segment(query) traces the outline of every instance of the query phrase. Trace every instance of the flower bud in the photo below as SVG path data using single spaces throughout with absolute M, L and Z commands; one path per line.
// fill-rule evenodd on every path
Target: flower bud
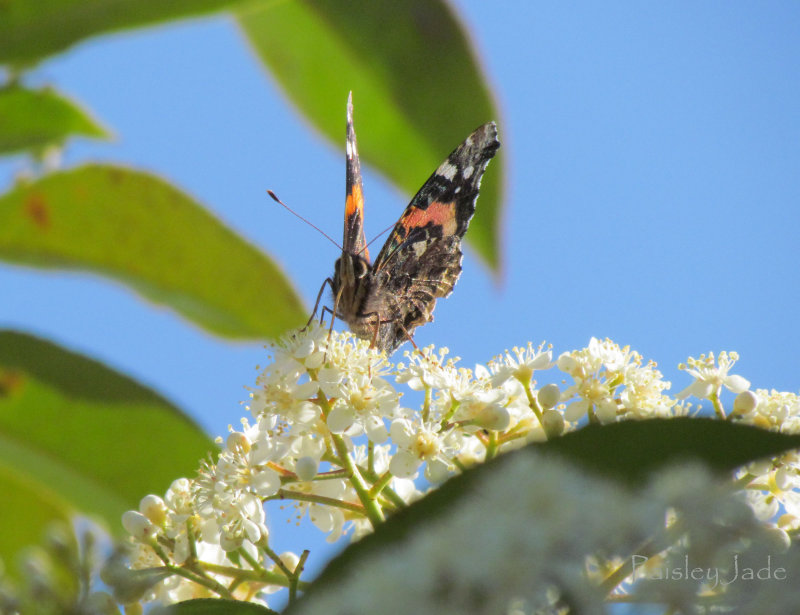
M 145 543 L 149 542 L 156 533 L 157 529 L 147 517 L 137 511 L 128 510 L 122 516 L 122 524 L 125 530 L 133 537 L 141 542 Z
M 310 481 L 317 475 L 318 469 L 318 461 L 312 457 L 306 456 L 298 459 L 296 463 L 295 472 L 299 479 L 305 481 Z
M 155 525 L 160 527 L 164 525 L 166 518 L 167 509 L 163 499 L 156 495 L 146 495 L 140 502 L 139 512 L 145 516 Z
M 558 385 L 552 383 L 546 385 L 540 389 L 537 394 L 537 398 L 540 404 L 543 408 L 548 409 L 555 407 L 560 400 L 561 393 Z
M 299 563 L 300 559 L 297 555 L 289 551 L 287 551 L 279 555 L 281 562 L 291 571 L 294 571 Z
M 759 536 L 763 544 L 768 545 L 772 552 L 781 553 L 785 553 L 790 547 L 792 543 L 791 538 L 787 532 L 777 527 L 767 527 L 762 529 Z
M 546 410 L 543 414 L 543 427 L 548 438 L 550 438 L 561 435 L 563 433 L 565 426 L 563 415 L 559 412 L 551 409 L 552 410 Z
M 753 411 L 758 406 L 758 398 L 756 394 L 749 390 L 747 390 L 737 395 L 734 401 L 733 410 L 734 414 L 741 415 L 746 415 Z
M 486 429 L 494 431 L 502 431 L 508 428 L 511 422 L 511 417 L 509 411 L 505 408 L 498 405 L 492 404 L 481 411 L 476 418 L 476 423 Z
M 250 451 L 251 443 L 245 434 L 235 431 L 230 433 L 227 439 L 226 444 L 227 449 L 232 452 L 239 451 L 246 453 Z

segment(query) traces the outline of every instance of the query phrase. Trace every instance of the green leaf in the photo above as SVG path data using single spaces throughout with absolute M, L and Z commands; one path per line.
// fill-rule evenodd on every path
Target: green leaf
M 699 461 L 718 473 L 728 472 L 751 461 L 775 455 L 790 449 L 800 447 L 800 435 L 783 434 L 715 419 L 679 417 L 671 419 L 655 419 L 639 421 L 625 421 L 604 426 L 592 425 L 535 447 L 548 454 L 559 454 L 582 466 L 585 470 L 605 476 L 633 487 L 640 485 L 656 470 L 678 461 L 691 460 Z
M 8 453 L 5 448 L 4 438 L 0 437 L 0 489 L 3 494 L 3 505 L 0 509 L 0 523 L 7 528 L 13 528 L 13 531 L 0 532 L 0 557 L 7 573 L 14 575 L 16 568 L 13 564 L 15 554 L 32 545 L 40 544 L 46 530 L 51 522 L 58 521 L 69 522 L 71 509 L 68 503 L 45 484 L 29 480 L 27 475 L 20 474 L 19 469 L 5 463 Z M 0 397 L 0 408 L 3 401 Z
M 479 125 L 500 118 L 468 37 L 449 5 L 441 0 L 404 0 L 389 2 L 358 0 L 348 2 L 345 11 L 337 0 L 300 0 L 243 7 L 237 17 L 256 51 L 300 110 L 338 147 L 344 147 L 345 107 L 348 91 L 352 89 L 360 155 L 410 195 L 415 193 L 451 151 Z M 498 241 L 501 197 L 502 151 L 489 166 L 483 182 L 476 213 L 467 237 L 480 256 L 496 271 L 499 267 Z
M 3 485 L 4 504 L 0 509 L 0 527 L 15 528 L 13 532 L 0 532 L 0 555 L 5 561 L 24 544 L 38 543 L 48 521 L 65 518 L 75 510 L 104 519 L 112 532 L 121 533 L 120 516 L 125 510 L 136 508 L 141 497 L 150 493 L 162 494 L 175 478 L 194 475 L 199 461 L 215 449 L 213 444 L 197 425 L 160 395 L 95 361 L 29 335 L 11 331 L 0 331 L 0 481 Z
M 181 602 L 165 607 L 153 610 L 153 615 L 265 615 L 273 614 L 277 612 L 260 605 L 241 601 L 218 599 L 195 599 Z
M 422 499 L 395 515 L 369 535 L 349 547 L 325 569 L 299 601 L 286 610 L 287 614 L 318 612 L 314 599 L 347 594 L 349 582 L 381 558 L 393 560 L 374 574 L 415 564 L 395 557 L 395 549 L 441 525 L 469 506 L 479 506 L 484 516 L 482 524 L 475 517 L 476 531 L 491 531 L 493 520 L 481 487 L 489 481 L 501 484 L 507 467 L 517 463 L 528 464 L 531 478 L 542 468 L 542 455 L 553 456 L 578 466 L 582 474 L 591 474 L 600 479 L 592 488 L 608 488 L 608 479 L 624 487 L 636 487 L 653 472 L 671 465 L 692 460 L 701 462 L 717 472 L 728 472 L 743 464 L 800 447 L 800 435 L 788 435 L 712 419 L 675 418 L 624 422 L 602 426 L 591 426 L 545 443 L 532 444 L 494 459 L 454 477 Z M 514 493 L 531 489 L 524 481 L 511 486 Z M 513 495 L 509 494 L 508 499 L 497 506 L 514 506 Z M 609 498 L 636 491 L 609 492 Z M 435 605 L 436 596 L 431 596 L 431 604 Z
M 212 333 L 237 338 L 272 338 L 304 322 L 303 308 L 293 288 L 275 264 L 186 195 L 155 176 L 123 168 L 93 165 L 53 174 L 29 185 L 21 185 L 0 198 L 0 259 L 38 267 L 79 269 L 105 275 L 127 284 L 149 300 L 166 305 Z
M 152 24 L 168 20 L 200 15 L 223 9 L 237 4 L 242 0 L 115 0 L 111 3 L 107 0 L 0 0 L 0 62 L 21 65 L 32 63 L 51 54 L 61 51 L 84 38 L 106 32 Z
M 31 150 L 35 153 L 48 146 L 59 145 L 70 136 L 79 136 L 99 138 L 109 138 L 107 131 L 75 103 L 51 89 L 33 90 L 15 86 L 0 89 L 0 155 L 27 150 Z

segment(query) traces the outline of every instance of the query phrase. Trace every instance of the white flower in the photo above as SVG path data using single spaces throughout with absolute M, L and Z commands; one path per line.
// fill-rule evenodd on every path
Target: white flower
M 513 347 L 511 351 L 506 350 L 505 354 L 490 361 L 489 368 L 492 374 L 492 384 L 496 386 L 508 379 L 513 378 L 526 385 L 531 381 L 535 371 L 548 369 L 553 366 L 551 346 L 546 349 L 544 343 L 535 349 L 530 341 L 525 348 Z
M 460 372 L 456 365 L 458 357 L 446 359 L 449 350 L 445 347 L 440 348 L 435 354 L 433 344 L 422 349 L 403 352 L 409 360 L 408 366 L 402 363 L 397 364 L 396 381 L 402 384 L 406 384 L 413 390 L 421 391 L 426 388 L 451 390 L 458 389 L 459 385 L 471 381 L 471 374 L 466 370 Z
M 392 456 L 389 468 L 393 475 L 400 478 L 414 478 L 421 465 L 426 464 L 426 478 L 432 481 L 436 478 L 441 480 L 442 474 L 454 468 L 451 458 L 457 454 L 461 440 L 453 429 L 442 432 L 441 424 L 437 422 L 423 422 L 418 416 L 413 419 L 399 418 L 391 422 L 390 431 L 392 440 L 398 447 L 396 453 Z
M 657 370 L 655 362 L 651 361 L 642 367 L 638 363 L 630 364 L 624 369 L 624 389 L 619 396 L 624 416 L 635 418 L 666 417 L 676 416 L 675 401 L 663 393 L 671 388 L 671 383 L 663 380 L 661 372 Z
M 327 424 L 333 433 L 347 433 L 353 437 L 365 432 L 372 442 L 381 443 L 389 436 L 382 419 L 392 419 L 398 407 L 399 393 L 383 378 L 366 374 L 360 374 L 344 381 L 340 387 L 332 410 L 327 418 Z
M 688 357 L 687 361 L 688 365 L 682 364 L 678 368 L 684 370 L 695 378 L 694 382 L 676 395 L 676 399 L 684 399 L 691 395 L 703 399 L 709 399 L 713 395 L 718 395 L 723 386 L 729 390 L 737 394 L 747 390 L 751 383 L 741 376 L 728 374 L 730 370 L 738 359 L 738 352 L 723 352 L 719 353 L 718 366 L 715 362 L 714 353 L 701 354 L 699 358 Z

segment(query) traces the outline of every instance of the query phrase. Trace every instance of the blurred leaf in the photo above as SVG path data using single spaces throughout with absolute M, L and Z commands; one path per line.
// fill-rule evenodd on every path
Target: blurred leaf
M 27 547 L 40 543 L 45 532 L 51 522 L 57 520 L 67 522 L 70 517 L 70 506 L 61 496 L 55 493 L 46 485 L 30 480 L 27 474 L 22 474 L 17 467 L 5 464 L 8 453 L 5 438 L 0 434 L 0 488 L 3 494 L 3 505 L 0 511 L 0 522 L 7 528 L 13 528 L 13 531 L 0 532 L 0 556 L 7 574 L 15 575 L 14 556 Z M 0 407 L 2 407 L 2 398 L 0 398 Z
M 51 54 L 61 51 L 84 38 L 101 33 L 209 13 L 239 4 L 242 0 L 117 0 L 111 2 L 107 0 L 0 0 L 0 62 L 21 65 L 32 63 Z
M 800 447 L 800 435 L 783 434 L 715 419 L 679 417 L 679 418 L 620 422 L 603 426 L 591 425 L 546 443 L 532 447 L 544 452 L 562 455 L 589 471 L 635 487 L 646 481 L 650 474 L 677 461 L 693 460 L 700 461 L 716 472 L 723 473 L 755 460 L 776 455 L 790 449 Z
M 536 475 L 543 455 L 553 455 L 579 466 L 585 472 L 631 487 L 639 486 L 651 473 L 677 463 L 693 460 L 702 462 L 716 472 L 728 472 L 746 463 L 779 454 L 800 446 L 800 435 L 788 435 L 712 419 L 675 418 L 624 422 L 601 426 L 590 426 L 545 443 L 532 444 L 475 467 L 449 480 L 437 489 L 391 518 L 372 534 L 351 545 L 324 570 L 301 599 L 284 612 L 293 614 L 307 612 L 305 600 L 329 592 L 347 595 L 346 583 L 361 569 L 368 569 L 382 554 L 393 553 L 393 546 L 403 544 L 408 538 L 444 522 L 458 511 L 463 514 L 466 505 L 479 506 L 478 510 L 492 511 L 480 494 L 483 481 L 502 481 L 507 464 L 529 463 L 531 477 Z M 414 561 L 402 562 L 392 557 L 391 570 L 403 565 L 414 567 Z M 485 518 L 483 523 L 476 522 L 476 527 L 492 528 L 494 518 Z M 530 487 L 524 484 L 513 484 L 513 491 L 524 491 Z M 512 500 L 502 505 L 514 505 Z
M 440 0 L 398 0 L 391 2 L 356 0 L 343 4 L 334 0 L 302 0 L 242 7 L 238 14 L 239 21 L 257 52 L 295 104 L 336 147 L 343 149 L 345 136 L 345 105 L 349 89 L 353 94 L 360 154 L 408 194 L 413 195 L 446 157 L 479 125 L 499 118 L 468 35 L 447 3 Z M 503 150 L 489 166 L 483 182 L 476 214 L 466 238 L 495 272 L 501 264 L 498 250 Z
M 303 322 L 304 309 L 287 279 L 273 262 L 222 224 L 188 196 L 153 175 L 122 168 L 94 165 L 52 174 L 29 185 L 20 186 L 0 198 L 0 259 L 45 268 L 68 268 L 85 270 L 108 276 L 126 284 L 154 302 L 167 305 L 200 326 L 219 335 L 240 338 L 271 338 Z
M 60 144 L 69 136 L 80 136 L 102 138 L 108 138 L 109 134 L 89 115 L 73 102 L 51 89 L 31 90 L 15 86 L 0 89 L 0 154 L 29 150 L 37 151 L 47 146 Z
M 153 391 L 93 360 L 32 336 L 12 331 L 0 331 L 0 479 L 4 484 L 4 506 L 0 507 L 0 526 L 15 528 L 15 532 L 0 532 L 0 556 L 7 558 L 22 544 L 39 543 L 46 521 L 67 516 L 68 511 L 78 511 L 103 518 L 112 532 L 121 533 L 120 516 L 125 510 L 138 507 L 139 499 L 150 493 L 162 494 L 175 478 L 194 475 L 200 460 L 214 450 L 214 445 L 201 429 L 169 402 Z
M 153 615 L 264 615 L 275 614 L 276 612 L 261 605 L 239 601 L 219 599 L 195 599 L 181 602 L 153 610 Z

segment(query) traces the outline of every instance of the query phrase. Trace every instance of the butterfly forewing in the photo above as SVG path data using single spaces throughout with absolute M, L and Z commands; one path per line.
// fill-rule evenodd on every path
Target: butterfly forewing
M 451 236 L 463 237 L 474 214 L 481 180 L 487 165 L 499 147 L 495 122 L 489 122 L 476 130 L 457 148 L 448 157 L 429 178 L 411 201 L 395 226 L 375 261 L 375 269 L 385 268 L 399 246 L 424 242 L 416 248 L 422 257 L 425 242 L 431 238 Z
M 354 131 L 353 118 L 352 92 L 348 98 L 347 110 L 346 139 L 346 191 L 345 220 L 343 242 L 344 251 L 362 256 L 368 262 L 369 256 L 367 249 L 363 223 L 364 219 L 364 202 L 362 182 L 355 130 Z

